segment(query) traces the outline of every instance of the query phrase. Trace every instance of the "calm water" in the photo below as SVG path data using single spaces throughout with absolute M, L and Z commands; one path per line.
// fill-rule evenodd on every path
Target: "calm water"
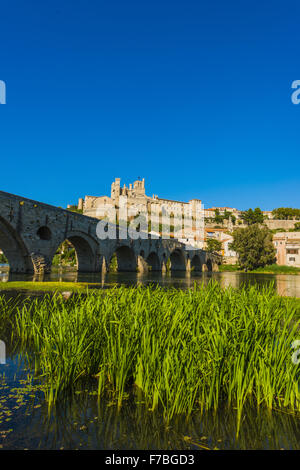
M 120 412 L 107 400 L 98 401 L 94 393 L 96 384 L 90 383 L 83 388 L 61 400 L 55 407 L 49 411 L 40 389 L 29 385 L 28 372 L 24 367 L 20 353 L 10 342 L 10 332 L 0 324 L 0 336 L 7 344 L 7 363 L 0 366 L 0 448 L 5 449 L 199 449 L 207 448 L 230 449 L 300 449 L 300 418 L 294 415 L 275 411 L 271 413 L 264 409 L 245 408 L 239 436 L 236 436 L 236 421 L 235 410 L 224 407 L 217 415 L 207 414 L 201 416 L 197 413 L 188 421 L 182 418 L 175 419 L 167 429 L 159 412 L 150 413 L 142 403 L 136 405 L 134 397 L 129 397 Z M 182 273 L 161 275 L 154 273 L 144 276 L 133 273 L 111 274 L 102 277 L 98 275 L 84 275 L 73 272 L 55 273 L 44 277 L 45 281 L 51 280 L 97 282 L 100 286 L 107 287 L 117 284 L 131 285 L 140 284 L 159 284 L 166 287 L 170 286 L 185 289 L 193 286 L 193 282 L 206 283 L 215 278 L 224 287 L 231 285 L 237 287 L 244 283 L 272 283 L 279 294 L 300 297 L 300 276 L 232 273 L 208 273 L 188 276 Z M 33 280 L 32 276 L 11 276 L 6 272 L 0 272 L 0 280 L 4 282 L 11 280 Z
M 137 405 L 131 397 L 124 404 L 120 412 L 107 400 L 97 400 L 92 386 L 87 386 L 86 392 L 74 394 L 59 402 L 53 409 L 49 410 L 41 392 L 28 387 L 27 373 L 18 362 L 18 356 L 9 357 L 7 365 L 0 365 L 0 374 L 5 376 L 5 381 L 0 379 L 0 448 L 5 449 L 125 449 L 165 449 L 235 449 L 300 449 L 300 419 L 292 415 L 275 411 L 271 413 L 264 409 L 257 411 L 255 407 L 244 409 L 242 424 L 237 438 L 236 433 L 236 420 L 235 411 L 225 407 L 216 414 L 196 414 L 188 420 L 180 418 L 174 420 L 166 427 L 159 412 L 153 413 L 149 412 L 142 403 Z
M 300 275 L 295 275 L 279 274 L 275 275 L 271 274 L 260 274 L 229 272 L 209 273 L 189 273 L 182 272 L 161 274 L 155 272 L 144 275 L 137 273 L 110 273 L 104 276 L 100 274 L 90 274 L 78 273 L 73 270 L 65 271 L 60 272 L 56 271 L 44 276 L 43 278 L 31 275 L 10 275 L 6 269 L 0 265 L 0 282 L 19 281 L 43 281 L 86 282 L 99 283 L 99 287 L 109 287 L 116 284 L 128 285 L 141 285 L 158 284 L 165 287 L 174 287 L 184 289 L 192 287 L 195 282 L 207 284 L 212 279 L 216 280 L 224 287 L 238 287 L 243 284 L 260 284 L 260 285 L 273 283 L 276 290 L 280 295 L 287 296 L 300 297 Z

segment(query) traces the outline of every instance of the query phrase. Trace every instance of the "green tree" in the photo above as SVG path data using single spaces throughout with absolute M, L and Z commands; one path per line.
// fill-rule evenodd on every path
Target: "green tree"
M 5 253 L 0 253 L 0 264 L 8 264 L 8 261 L 5 255 L 3 254 Z
M 294 220 L 292 219 L 300 220 L 300 209 L 291 208 L 279 207 L 281 208 L 277 208 L 273 209 L 272 214 L 275 219 L 284 220 Z
M 83 210 L 82 209 L 78 209 L 78 207 L 74 205 L 72 207 L 71 205 L 68 209 L 67 207 L 67 210 L 78 213 L 82 214 L 83 212 Z
M 246 211 L 242 212 L 242 214 L 241 216 L 244 221 L 247 225 L 258 224 L 262 224 L 264 221 L 264 217 L 263 213 L 260 208 L 255 208 L 254 210 L 250 208 Z
M 264 226 L 262 227 L 258 224 L 253 224 L 245 228 L 238 228 L 233 231 L 233 242 L 230 247 L 238 254 L 239 262 L 240 266 L 246 270 L 251 270 L 271 264 L 276 263 L 275 250 L 272 239 L 272 234 L 268 228 Z
M 231 217 L 232 224 L 235 225 L 236 223 L 236 216 L 232 214 Z
M 298 223 L 295 223 L 294 228 L 289 231 L 300 231 L 300 222 L 296 222 Z
M 233 212 L 227 211 L 227 209 L 225 209 L 223 217 L 224 219 L 229 220 L 230 217 L 232 213 Z
M 109 272 L 117 272 L 118 270 L 118 262 L 116 253 L 114 253 L 110 261 L 109 268 Z
M 78 263 L 77 262 L 76 254 L 74 246 L 67 240 L 65 240 L 58 248 L 56 253 L 54 257 L 53 258 L 52 263 L 55 267 L 60 265 L 65 266 L 74 266 Z
M 220 252 L 222 248 L 222 244 L 220 241 L 213 238 L 208 238 L 206 242 L 206 250 L 209 252 Z
M 214 222 L 218 224 L 222 224 L 223 225 L 224 218 L 220 213 L 219 209 L 215 209 L 215 211 Z

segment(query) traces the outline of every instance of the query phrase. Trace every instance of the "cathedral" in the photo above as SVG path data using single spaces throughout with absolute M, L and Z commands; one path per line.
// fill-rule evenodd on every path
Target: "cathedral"
M 185 229 L 181 236 L 175 236 L 185 242 L 201 248 L 204 240 L 202 225 L 203 214 L 201 200 L 195 199 L 188 202 L 184 202 L 159 198 L 156 194 L 151 197 L 146 195 L 145 188 L 145 180 L 136 180 L 127 187 L 125 184 L 121 187 L 121 178 L 115 178 L 111 185 L 111 196 L 87 196 L 83 199 L 79 199 L 78 208 L 82 210 L 84 215 L 101 219 L 107 217 L 110 209 L 114 208 L 116 212 L 116 219 L 120 220 L 120 214 L 122 209 L 126 204 L 127 213 L 127 217 L 129 221 L 139 215 L 143 215 L 152 221 L 156 219 L 158 227 L 157 231 L 158 235 L 162 235 L 162 230 L 165 233 L 168 229 L 168 225 L 173 226 L 176 220 L 185 220 Z M 163 221 L 170 220 L 169 224 Z M 190 224 L 186 223 L 190 219 Z

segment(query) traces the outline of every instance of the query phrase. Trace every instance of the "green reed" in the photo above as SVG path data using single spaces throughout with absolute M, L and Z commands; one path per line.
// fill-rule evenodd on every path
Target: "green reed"
M 15 308 L 13 335 L 28 353 L 29 364 L 46 383 L 46 397 L 50 404 L 56 401 L 62 392 L 69 390 L 82 379 L 91 378 L 96 379 L 99 398 L 109 391 L 120 407 L 129 390 L 134 390 L 138 399 L 142 398 L 150 410 L 161 408 L 167 421 L 179 414 L 189 415 L 196 410 L 217 410 L 227 402 L 229 407 L 237 408 L 238 425 L 242 418 L 242 412 L 246 402 L 258 407 L 262 405 L 272 408 L 300 411 L 300 395 L 298 382 L 299 368 L 291 360 L 292 352 L 291 345 L 294 340 L 300 338 L 297 302 L 293 299 L 282 298 L 276 295 L 272 286 L 260 288 L 253 286 L 222 289 L 218 283 L 211 282 L 207 287 L 196 285 L 187 291 L 157 287 L 122 287 L 101 291 L 88 291 L 65 300 L 61 295 L 47 295 L 42 299 L 26 301 Z M 1 314 L 7 318 L 10 307 L 0 295 Z

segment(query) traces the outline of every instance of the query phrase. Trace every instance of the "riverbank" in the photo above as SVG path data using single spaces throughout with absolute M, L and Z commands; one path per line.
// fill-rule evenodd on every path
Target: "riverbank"
M 234 271 L 230 272 L 198 273 L 190 273 L 178 272 L 162 274 L 160 273 L 149 273 L 146 275 L 140 275 L 137 273 L 111 273 L 101 276 L 97 274 L 81 274 L 74 271 L 66 271 L 61 273 L 54 272 L 36 280 L 33 276 L 23 275 L 12 276 L 6 277 L 0 273 L 0 293 L 6 293 L 13 297 L 22 294 L 27 296 L 36 295 L 40 296 L 47 292 L 51 293 L 58 292 L 62 293 L 67 297 L 68 295 L 93 291 L 110 289 L 116 286 L 132 287 L 137 286 L 154 286 L 158 285 L 166 289 L 174 288 L 182 290 L 192 289 L 195 284 L 204 287 L 208 285 L 212 280 L 218 282 L 222 288 L 232 287 L 237 288 L 247 285 L 254 285 L 258 287 L 267 286 L 272 286 L 274 291 L 281 296 L 300 298 L 300 276 L 284 274 L 248 273 Z
M 76 292 L 81 292 L 93 289 L 99 288 L 102 286 L 101 282 L 97 283 L 79 282 L 50 282 L 44 281 L 40 282 L 22 281 L 10 281 L 8 282 L 0 282 L 0 291 L 16 291 L 20 292 L 24 291 L 28 291 L 61 292 L 67 291 Z
M 254 270 L 251 270 L 247 271 L 248 273 L 257 274 L 287 274 L 300 275 L 300 268 L 289 266 L 283 266 L 275 264 L 267 266 L 266 266 L 262 268 L 258 268 Z M 245 272 L 239 265 L 228 265 L 224 264 L 219 266 L 219 271 L 222 272 Z

